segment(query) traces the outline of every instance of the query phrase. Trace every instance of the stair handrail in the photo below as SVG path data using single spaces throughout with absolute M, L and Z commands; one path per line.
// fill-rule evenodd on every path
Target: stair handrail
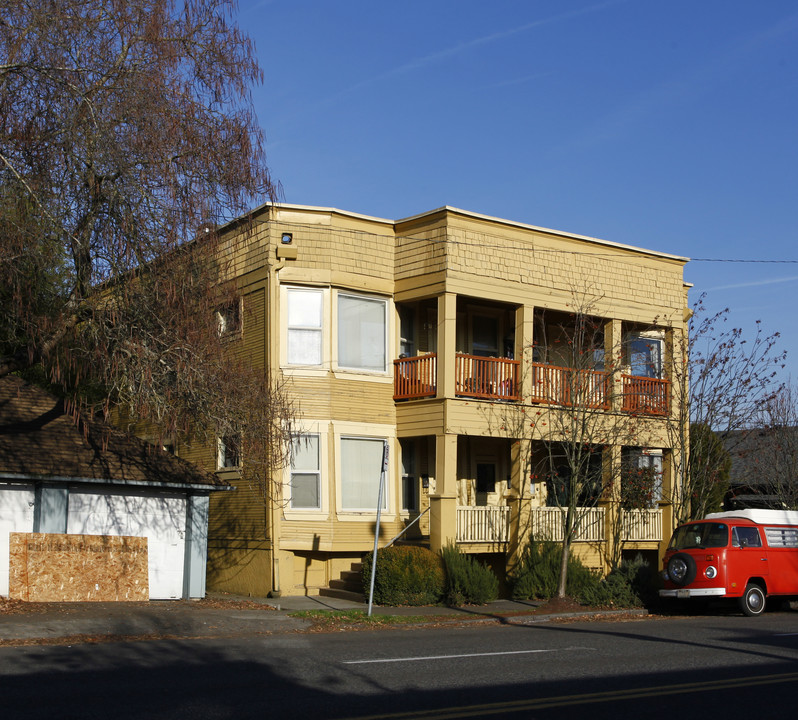
M 398 534 L 383 547 L 385 548 L 389 547 L 404 534 L 417 522 L 423 517 L 423 515 L 430 511 L 431 507 L 430 505 L 428 508 L 421 513 Z

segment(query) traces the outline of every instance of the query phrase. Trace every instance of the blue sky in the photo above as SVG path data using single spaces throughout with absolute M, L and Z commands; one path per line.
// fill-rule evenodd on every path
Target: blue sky
M 780 331 L 792 365 L 798 362 L 798 250 L 796 246 L 798 171 L 798 4 L 780 0 L 671 0 L 665 3 L 642 0 L 502 0 L 482 1 L 240 0 L 239 23 L 253 37 L 267 79 L 255 93 L 256 110 L 267 137 L 267 159 L 288 203 L 329 206 L 395 220 L 446 205 L 527 223 L 696 258 L 758 262 L 690 262 L 684 278 L 707 296 L 710 309 L 731 308 L 731 322 L 751 333 L 758 318 L 767 332 Z

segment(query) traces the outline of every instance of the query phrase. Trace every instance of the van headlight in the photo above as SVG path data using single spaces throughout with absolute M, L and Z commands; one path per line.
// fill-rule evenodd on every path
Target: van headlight
M 709 579 L 714 579 L 717 575 L 717 569 L 713 566 L 711 565 L 706 568 L 704 572 L 705 576 Z

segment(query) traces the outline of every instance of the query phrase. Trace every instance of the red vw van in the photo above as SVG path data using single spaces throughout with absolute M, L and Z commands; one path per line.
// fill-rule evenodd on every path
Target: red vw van
M 705 519 L 684 524 L 674 531 L 664 558 L 662 573 L 666 587 L 658 593 L 663 597 L 682 598 L 737 598 L 742 612 L 749 616 L 757 616 L 764 612 L 767 597 L 798 598 L 798 511 L 747 509 L 743 510 L 708 514 Z

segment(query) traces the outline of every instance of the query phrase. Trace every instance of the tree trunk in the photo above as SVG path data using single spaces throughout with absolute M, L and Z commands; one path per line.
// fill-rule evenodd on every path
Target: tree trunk
M 559 583 L 557 595 L 560 599 L 566 596 L 568 561 L 570 552 L 570 543 L 568 538 L 564 538 L 562 548 L 562 553 L 560 571 Z

